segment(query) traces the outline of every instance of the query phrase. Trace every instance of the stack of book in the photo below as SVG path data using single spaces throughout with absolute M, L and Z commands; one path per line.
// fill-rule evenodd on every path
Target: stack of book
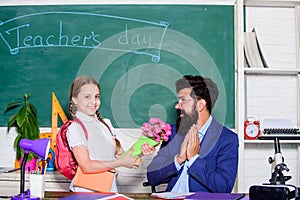
M 245 59 L 245 66 L 253 68 L 268 68 L 268 66 L 265 60 L 260 47 L 258 40 L 257 35 L 254 28 L 253 29 L 251 32 L 245 32 L 244 35 L 244 39 L 245 43 L 244 47 Z

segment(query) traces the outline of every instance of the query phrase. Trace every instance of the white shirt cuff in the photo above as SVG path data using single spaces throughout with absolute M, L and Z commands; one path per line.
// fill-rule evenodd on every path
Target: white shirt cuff
M 183 162 L 181 165 L 177 162 L 176 156 L 177 158 L 178 155 L 179 154 L 175 155 L 174 160 L 175 165 L 178 171 L 179 171 L 184 164 Z
M 190 167 L 193 163 L 199 156 L 199 154 L 196 154 L 196 155 L 191 158 L 193 159 L 190 159 L 187 163 L 187 167 Z

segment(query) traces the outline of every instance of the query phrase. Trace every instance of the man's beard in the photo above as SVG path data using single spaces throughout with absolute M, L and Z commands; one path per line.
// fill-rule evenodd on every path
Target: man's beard
M 197 111 L 194 109 L 193 108 L 193 113 L 190 115 L 189 115 L 183 110 L 181 110 L 182 117 L 179 117 L 176 122 L 177 128 L 177 133 L 183 135 L 187 134 L 192 125 L 197 123 L 198 117 L 199 117 Z

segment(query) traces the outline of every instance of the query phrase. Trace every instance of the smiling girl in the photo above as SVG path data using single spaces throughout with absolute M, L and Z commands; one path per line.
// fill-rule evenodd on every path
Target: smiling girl
M 121 166 L 132 168 L 137 168 L 142 164 L 138 161 L 139 157 L 132 157 L 132 151 L 121 159 L 118 155 L 122 153 L 123 149 L 114 134 L 112 125 L 109 119 L 103 119 L 98 110 L 101 104 L 100 97 L 100 86 L 93 78 L 85 76 L 81 76 L 76 78 L 71 87 L 70 94 L 70 99 L 69 112 L 71 117 L 79 119 L 84 125 L 88 133 L 88 139 L 87 139 L 81 126 L 77 123 L 73 123 L 68 127 L 67 136 L 68 143 L 80 168 L 82 169 L 83 173 L 96 173 L 114 169 Z M 147 144 L 142 149 L 143 151 L 143 155 L 149 155 L 154 152 L 154 148 Z M 70 189 L 75 192 L 84 191 L 92 191 L 80 187 L 74 186 L 74 178 L 70 184 Z M 117 192 L 116 181 L 116 175 L 114 177 L 111 188 L 111 192 Z

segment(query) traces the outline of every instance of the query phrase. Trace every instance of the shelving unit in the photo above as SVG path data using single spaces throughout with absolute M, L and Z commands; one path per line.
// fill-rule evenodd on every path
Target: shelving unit
M 236 190 L 239 192 L 248 192 L 247 187 L 250 184 L 256 184 L 255 180 L 249 181 L 251 178 L 249 174 L 256 174 L 258 178 L 268 172 L 267 177 L 271 175 L 270 170 L 265 168 L 270 164 L 264 163 L 263 169 L 255 169 L 254 165 L 263 160 L 262 155 L 267 160 L 267 156 L 272 156 L 273 148 L 272 144 L 275 143 L 271 140 L 245 140 L 244 137 L 243 128 L 244 120 L 247 119 L 247 107 L 249 107 L 247 100 L 247 91 L 249 88 L 247 82 L 249 78 L 273 77 L 277 78 L 286 77 L 286 79 L 291 77 L 296 80 L 295 83 L 297 103 L 297 117 L 296 122 L 298 127 L 300 127 L 300 48 L 300 28 L 299 24 L 300 20 L 300 13 L 299 15 L 300 4 L 300 0 L 250 0 L 236 0 L 235 5 L 236 18 L 235 21 L 235 27 L 236 41 L 235 45 L 236 51 L 236 78 L 237 82 L 236 85 L 237 96 L 236 107 L 236 127 L 239 134 L 240 146 L 239 152 L 240 156 L 238 176 L 236 184 Z M 290 66 L 287 68 L 273 68 L 269 66 L 271 68 L 245 68 L 244 51 L 244 31 L 246 19 L 245 8 L 249 8 L 249 7 L 262 8 L 266 7 L 271 9 L 284 8 L 290 9 L 291 8 L 295 9 L 295 20 L 296 62 L 295 60 L 296 66 Z M 288 154 L 297 154 L 296 159 L 298 161 L 293 160 L 291 164 L 296 163 L 293 170 L 295 175 L 293 178 L 298 187 L 300 184 L 300 140 L 280 140 L 284 147 L 289 148 L 283 150 L 283 157 L 286 150 Z M 256 179 L 262 184 L 261 180 L 268 183 L 268 179 Z M 252 153 L 257 151 L 257 161 L 254 153 Z M 282 102 L 282 107 L 284 107 L 286 102 Z M 285 101 L 289 101 L 289 97 L 287 97 Z M 274 111 L 277 110 L 275 106 Z

